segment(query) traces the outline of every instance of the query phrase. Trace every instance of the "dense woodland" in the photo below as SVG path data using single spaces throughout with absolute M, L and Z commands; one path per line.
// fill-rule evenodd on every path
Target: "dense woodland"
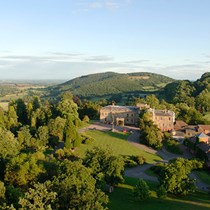
M 73 96 L 70 92 L 66 92 L 54 100 L 47 100 L 45 97 L 31 96 L 25 100 L 21 99 L 10 101 L 7 111 L 0 109 L 0 162 L 1 166 L 0 179 L 0 209 L 7 209 L 86 209 L 96 209 L 94 210 L 106 209 L 110 187 L 123 182 L 123 177 L 124 167 L 132 166 L 132 161 L 142 165 L 145 161 L 143 156 L 135 157 L 126 157 L 116 156 L 111 149 L 104 150 L 100 148 L 95 148 L 87 151 L 84 158 L 80 158 L 76 152 L 78 147 L 82 144 L 90 144 L 94 139 L 78 132 L 78 128 L 91 119 L 98 119 L 99 108 L 113 102 L 105 99 L 95 102 Z M 159 109 L 169 109 L 175 111 L 177 118 L 185 121 L 190 124 L 204 124 L 209 122 L 203 118 L 204 114 L 210 111 L 210 101 L 209 86 L 210 74 L 206 73 L 201 78 L 195 82 L 183 81 L 176 81 L 167 85 L 162 93 L 157 95 L 150 94 L 142 98 L 136 98 L 129 104 L 142 103 L 148 103 L 151 107 Z M 191 161 L 183 159 L 177 159 L 166 165 L 162 164 L 154 168 L 155 173 L 159 176 L 160 182 L 160 187 L 156 190 L 159 197 L 166 196 L 167 193 L 178 195 L 185 195 L 195 190 L 195 181 L 188 176 L 192 170 L 203 167 L 201 161 Z M 158 128 L 149 119 L 148 112 L 142 112 L 140 119 L 141 138 L 145 144 L 159 150 L 162 146 L 165 141 L 169 148 L 173 142 L 168 134 L 162 134 Z M 143 180 L 139 180 L 133 193 L 135 199 L 140 201 L 150 198 L 150 193 L 147 185 Z M 171 174 L 176 174 L 176 176 L 171 176 Z
M 194 107 L 199 111 L 202 113 L 209 112 L 210 110 L 210 74 L 209 72 L 202 75 L 201 78 L 194 82 L 191 82 L 186 80 L 173 82 L 167 85 L 161 93 L 160 96 L 167 100 L 169 102 L 175 104 L 180 104 L 184 103 L 185 104 L 189 107 Z
M 61 98 L 57 104 L 51 104 L 47 101 L 41 102 L 39 97 L 33 97 L 31 101 L 26 102 L 21 99 L 10 102 L 8 111 L 0 110 L 0 162 L 1 166 L 0 183 L 0 209 L 100 209 L 104 209 L 105 205 L 108 201 L 108 197 L 105 193 L 107 187 L 123 181 L 122 173 L 124 169 L 124 162 L 122 158 L 114 155 L 111 151 L 104 151 L 98 148 L 87 152 L 86 156 L 83 160 L 74 155 L 74 151 L 80 144 L 85 143 L 90 139 L 86 136 L 80 135 L 77 131 L 78 126 L 82 123 L 79 117 L 77 104 L 73 102 L 71 93 L 65 93 Z

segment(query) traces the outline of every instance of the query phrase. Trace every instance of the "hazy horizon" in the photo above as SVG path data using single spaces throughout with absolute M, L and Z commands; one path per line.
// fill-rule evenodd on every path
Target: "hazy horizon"
M 174 1 L 160 0 L 77 0 L 65 0 L 55 1 L 47 0 L 43 1 L 39 0 L 23 1 L 13 0 L 15 1 L 2 1 L 0 9 L 0 25 L 2 29 L 0 36 L 0 80 L 63 80 L 67 81 L 80 76 L 89 74 L 106 72 L 110 71 L 120 73 L 143 72 L 149 72 L 161 74 L 176 79 L 197 80 L 204 72 L 210 72 L 210 15 L 209 11 L 210 5 L 210 1 L 206 0 L 178 0 Z
M 81 76 L 71 78 L 61 79 L 49 79 L 45 78 L 35 79 L 31 78 L 27 79 L 13 79 L 9 78 L 3 79 L 0 78 L 0 83 L 7 83 L 11 82 L 11 83 L 15 82 L 22 83 L 27 82 L 32 83 L 41 82 L 45 83 L 43 82 L 51 82 L 60 83 L 58 82 L 62 83 L 65 82 L 81 77 L 94 74 L 98 74 L 96 73 L 88 73 L 90 74 L 79 75 Z M 195 81 L 201 77 L 203 75 L 199 75 L 201 76 L 195 79 L 196 80 L 185 79 L 183 80 Z M 110 72 L 112 71 L 109 71 L 105 72 L 99 72 L 99 74 L 101 74 Z M 112 72 L 113 73 L 123 74 L 127 74 L 128 73 Z M 142 73 L 140 72 L 127 72 L 130 73 Z M 173 77 L 169 77 L 175 80 L 179 80 L 180 79 L 176 79 Z M 146 71 L 143 73 L 155 73 L 153 72 L 146 72 Z M 161 74 L 160 75 L 166 76 L 168 75 Z M 156 73 L 154 74 L 158 74 L 160 73 Z

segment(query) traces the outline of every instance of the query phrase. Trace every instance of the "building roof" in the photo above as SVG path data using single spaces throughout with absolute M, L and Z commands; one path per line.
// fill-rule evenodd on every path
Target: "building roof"
M 197 138 L 209 138 L 209 136 L 203 133 L 199 133 L 189 138 L 190 141 L 194 143 L 198 142 L 197 141 Z
M 180 130 L 185 128 L 189 125 L 188 124 L 181 120 L 176 120 L 174 127 L 175 130 Z
M 176 114 L 174 112 L 167 110 L 160 110 L 150 109 L 150 112 L 154 113 L 156 117 L 157 116 L 173 116 Z
M 195 132 L 197 132 L 196 126 L 194 125 L 189 125 L 184 129 L 187 130 L 191 130 Z
M 210 125 L 198 125 L 198 130 L 202 132 L 206 131 L 204 130 L 209 130 L 210 132 Z
M 205 134 L 202 132 L 203 133 L 199 133 L 195 135 L 195 137 L 202 138 L 209 138 L 209 136 Z
M 113 105 L 109 105 L 107 106 L 106 106 L 100 109 L 102 110 L 101 111 L 117 112 L 126 112 L 137 111 L 139 110 L 138 107 L 134 106 L 119 106 Z

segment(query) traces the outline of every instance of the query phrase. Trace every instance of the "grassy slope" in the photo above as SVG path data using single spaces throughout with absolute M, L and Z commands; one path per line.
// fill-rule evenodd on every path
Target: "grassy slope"
M 169 196 L 167 198 L 163 199 L 158 199 L 154 190 L 157 189 L 157 185 L 154 183 L 149 183 L 150 187 L 152 191 L 152 195 L 151 199 L 147 200 L 148 201 L 140 202 L 134 201 L 132 194 L 133 187 L 137 184 L 137 179 L 131 178 L 126 178 L 125 182 L 124 184 L 120 184 L 119 186 L 115 188 L 113 193 L 109 194 L 110 201 L 108 207 L 111 210 L 141 210 L 139 209 L 146 210 L 193 210 L 191 209 L 200 210 L 205 210 L 210 209 L 210 198 L 208 194 L 203 192 L 196 192 L 192 194 L 185 197 L 181 197 Z
M 103 148 L 109 148 L 113 150 L 115 154 L 126 155 L 141 155 L 145 157 L 148 163 L 152 163 L 158 160 L 162 160 L 159 156 L 152 154 L 149 153 L 141 149 L 137 148 L 132 145 L 126 140 L 128 135 L 129 134 L 122 133 L 118 133 L 106 132 L 95 130 L 87 131 L 86 130 L 86 134 L 94 138 L 95 140 L 94 142 L 88 145 L 82 145 L 78 148 L 77 152 L 82 156 L 84 156 L 86 150 L 89 149 L 94 148 L 92 147 L 97 146 Z

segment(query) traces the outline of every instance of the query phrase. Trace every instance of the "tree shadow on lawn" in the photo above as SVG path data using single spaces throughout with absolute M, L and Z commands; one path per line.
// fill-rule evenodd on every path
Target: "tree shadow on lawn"
M 153 190 L 151 198 L 145 201 L 136 201 L 133 196 L 133 187 L 129 185 L 124 185 L 122 184 L 121 186 L 115 187 L 114 192 L 110 194 L 109 195 L 110 199 L 110 203 L 108 205 L 109 209 L 118 210 L 128 210 L 126 209 L 135 210 L 139 210 L 143 209 L 150 210 L 189 210 L 193 209 L 200 210 L 206 210 L 210 209 L 210 202 L 208 198 L 207 194 L 205 194 L 205 198 L 203 199 L 198 198 L 198 194 L 188 195 L 190 196 L 184 197 L 170 196 L 164 199 L 160 199 L 156 197 L 156 194 Z
M 201 203 L 205 203 L 209 205 L 209 210 L 210 208 L 210 195 L 206 192 L 198 190 L 192 194 L 188 195 L 187 197 L 183 197 L 183 200 L 191 201 L 194 202 L 195 200 Z
M 152 192 L 151 198 L 145 201 L 136 201 L 133 196 L 133 187 L 137 184 L 138 178 L 124 177 L 126 182 L 115 187 L 114 192 L 109 194 L 110 201 L 108 205 L 109 209 L 118 210 L 128 210 L 126 209 L 135 210 L 171 210 L 190 210 L 194 209 L 199 210 L 205 210 L 210 209 L 210 195 L 205 192 L 197 191 L 187 196 L 180 196 L 168 195 L 168 197 L 164 199 L 157 198 L 156 191 L 159 185 L 155 182 L 147 181 L 148 184 Z

